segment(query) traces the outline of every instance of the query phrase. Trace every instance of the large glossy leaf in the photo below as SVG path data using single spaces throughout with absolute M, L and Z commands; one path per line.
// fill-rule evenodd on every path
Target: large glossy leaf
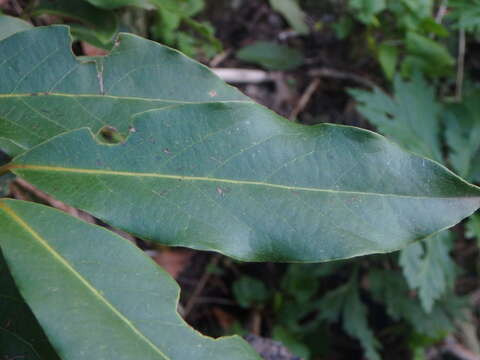
M 110 56 L 95 59 L 81 60 L 75 58 L 70 49 L 71 41 L 66 26 L 52 26 L 44 28 L 37 28 L 13 35 L 0 42 L 0 146 L 13 155 L 67 130 L 88 126 L 95 132 L 106 126 L 111 126 L 126 134 L 133 114 L 149 109 L 186 102 L 198 102 L 248 99 L 237 90 L 227 85 L 204 66 L 171 49 L 130 34 L 121 34 Z
M 287 121 L 261 106 L 249 103 L 192 104 L 145 112 L 136 116 L 135 131 L 125 143 L 116 146 L 99 144 L 86 128 L 59 136 L 14 159 L 8 168 L 43 190 L 64 201 L 89 212 L 111 224 L 145 238 L 168 244 L 218 251 L 243 260 L 320 261 L 395 250 L 453 225 L 480 207 L 480 189 L 467 183 L 439 164 L 407 152 L 376 133 L 349 127 L 324 124 L 313 127 L 307 127 Z
M 144 360 L 155 359 L 170 360 L 199 359 L 224 359 L 228 353 L 228 359 L 259 360 L 258 356 L 250 346 L 238 337 L 223 338 L 216 340 L 202 336 L 187 325 L 176 312 L 179 288 L 169 275 L 149 259 L 130 242 L 102 228 L 85 223 L 66 214 L 41 205 L 13 200 L 0 200 L 0 247 L 22 294 L 32 309 L 56 349 L 63 360 L 89 359 Z

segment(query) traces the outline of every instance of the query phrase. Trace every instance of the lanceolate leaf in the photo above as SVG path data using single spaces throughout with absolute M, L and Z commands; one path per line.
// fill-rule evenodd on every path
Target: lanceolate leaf
M 95 132 L 108 125 L 126 133 L 133 114 L 150 109 L 179 103 L 233 100 L 249 100 L 233 87 L 228 86 L 204 66 L 171 49 L 130 34 L 121 34 L 110 56 L 86 60 L 76 59 L 70 49 L 71 42 L 67 27 L 62 26 L 42 27 L 15 34 L 0 42 L 0 147 L 6 149 L 12 155 L 68 130 L 88 126 Z
M 91 359 L 144 360 L 224 359 L 227 353 L 229 359 L 242 360 L 259 360 L 258 356 L 248 344 L 239 338 L 233 337 L 215 340 L 202 336 L 187 325 L 176 312 L 179 291 L 178 287 L 168 274 L 156 265 L 131 243 L 102 228 L 88 224 L 56 210 L 36 204 L 10 200 L 0 200 L 0 245 L 14 278 L 20 290 L 63 360 Z
M 257 104 L 232 102 L 226 103 L 184 105 L 139 114 L 134 123 L 135 130 L 123 145 L 100 145 L 86 128 L 58 136 L 15 159 L 7 168 L 59 199 L 89 212 L 111 224 L 145 238 L 168 244 L 218 251 L 243 260 L 320 261 L 395 250 L 453 225 L 480 207 L 480 189 L 465 182 L 439 164 L 406 152 L 380 135 L 355 128 L 323 124 L 312 128 L 289 122 Z

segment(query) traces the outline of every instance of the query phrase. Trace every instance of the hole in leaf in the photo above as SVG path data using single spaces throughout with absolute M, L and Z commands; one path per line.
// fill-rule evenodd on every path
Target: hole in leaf
M 107 125 L 100 130 L 98 134 L 98 140 L 104 143 L 111 144 L 118 144 L 122 143 L 126 140 L 125 139 L 124 135 L 119 132 L 116 128 Z

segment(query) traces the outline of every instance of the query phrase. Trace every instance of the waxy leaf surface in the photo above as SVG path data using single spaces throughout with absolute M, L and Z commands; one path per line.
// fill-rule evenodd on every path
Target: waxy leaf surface
M 133 114 L 147 110 L 180 103 L 234 100 L 250 100 L 237 90 L 227 85 L 204 66 L 165 46 L 130 34 L 120 34 L 115 46 L 110 55 L 105 57 L 82 59 L 75 58 L 71 50 L 71 39 L 66 26 L 50 26 L 37 28 L 12 35 L 0 42 L 0 147 L 13 156 L 60 133 L 82 127 L 90 127 L 94 133 L 105 127 L 112 127 L 126 135 Z
M 238 337 L 223 338 L 216 340 L 202 336 L 187 325 L 176 312 L 179 293 L 179 288 L 168 274 L 128 241 L 100 227 L 83 222 L 64 213 L 38 204 L 2 199 L 0 203 L 0 245 L 17 285 L 62 359 L 67 360 L 87 359 L 146 360 L 167 360 L 204 359 L 223 360 L 228 353 L 228 359 L 239 360 L 259 360 L 259 356 L 248 344 Z
M 113 146 L 98 143 L 88 129 L 82 129 L 59 136 L 14 159 L 8 168 L 36 186 L 63 201 L 87 211 L 109 223 L 141 237 L 166 244 L 218 251 L 239 259 L 254 261 L 321 261 L 396 250 L 455 224 L 480 207 L 480 189 L 467 183 L 439 164 L 405 151 L 380 135 L 356 128 L 326 124 L 308 127 L 289 122 L 261 106 L 251 103 L 220 103 L 183 105 L 139 114 L 134 121 L 135 130 L 125 143 Z

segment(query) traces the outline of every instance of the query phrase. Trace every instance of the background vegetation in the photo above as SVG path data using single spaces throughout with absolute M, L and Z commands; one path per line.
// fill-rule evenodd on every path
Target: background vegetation
M 480 39 L 480 0 L 474 0 L 269 0 L 184 0 L 180 1 L 166 0 L 48 0 L 30 1 L 0 0 L 2 12 L 37 26 L 55 23 L 70 23 L 75 41 L 73 50 L 77 55 L 94 56 L 105 54 L 113 44 L 118 31 L 131 32 L 174 47 L 216 69 L 218 74 L 241 88 L 247 95 L 296 122 L 307 124 L 330 122 L 358 126 L 378 131 L 408 149 L 442 163 L 470 182 L 480 184 L 480 65 L 478 58 Z M 182 287 L 183 316 L 195 327 L 210 335 L 251 333 L 281 341 L 293 354 L 304 359 L 480 359 L 480 273 L 480 217 L 478 213 L 452 230 L 444 231 L 421 243 L 415 243 L 399 253 L 372 256 L 323 264 L 250 264 L 237 262 L 222 256 L 180 249 L 174 250 L 133 239 L 157 261 L 171 272 Z M 20 199 L 32 199 L 58 207 L 63 206 L 20 180 L 2 179 L 0 190 Z M 8 28 L 1 26 L 0 36 L 5 38 Z

